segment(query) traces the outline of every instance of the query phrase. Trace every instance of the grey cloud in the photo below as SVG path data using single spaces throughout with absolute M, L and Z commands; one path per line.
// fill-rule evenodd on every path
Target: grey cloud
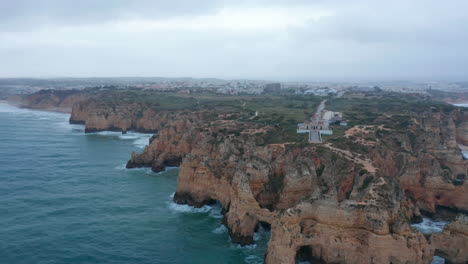
M 312 1 L 304 0 L 239 0 L 235 1 L 225 0 L 0 0 L 0 31 L 31 30 L 45 25 L 56 24 L 74 25 L 100 23 L 130 18 L 136 18 L 159 19 L 168 17 L 212 14 L 221 8 L 227 5 L 232 6 L 286 6 L 305 5 L 331 3 L 335 1 L 319 0 Z
M 173 0 L 169 1 L 159 0 L 113 0 L 109 1 L 105 0 L 0 0 L 0 30 L 6 31 L 25 30 L 30 30 L 44 25 L 57 24 L 73 25 L 102 23 L 135 17 L 140 18 L 157 19 L 175 16 L 188 15 L 194 15 L 213 12 L 221 6 L 224 1 L 216 0 L 198 0 L 194 1 L 186 0 Z
M 463 40 L 468 40 L 468 16 L 466 12 L 468 8 L 468 2 L 463 0 L 443 1 L 425 1 L 417 0 L 409 1 L 396 0 L 392 1 L 351 1 L 347 4 L 335 6 L 335 15 L 331 17 L 326 17 L 317 22 L 312 21 L 303 27 L 294 29 L 300 34 L 313 38 L 322 38 L 346 40 L 351 40 L 359 42 L 391 42 L 429 44 L 440 44 Z
M 468 41 L 468 1 L 408 0 L 379 1 L 371 0 L 290 0 L 272 0 L 232 1 L 224 0 L 126 1 L 120 0 L 108 1 L 88 0 L 76 1 L 54 0 L 0 0 L 0 56 L 2 60 L 0 75 L 7 76 L 180 76 L 205 77 L 320 80 L 428 79 L 467 79 L 468 55 L 466 48 Z M 275 7 L 290 13 L 292 6 L 324 10 L 332 14 L 315 21 L 270 31 L 231 31 L 227 29 L 172 29 L 161 32 L 109 29 L 104 25 L 111 21 L 124 22 L 134 17 L 156 20 L 178 17 L 195 17 L 208 14 L 215 14 L 224 7 L 246 8 L 251 7 Z M 56 30 L 63 25 L 71 26 L 65 31 Z M 83 29 L 84 24 L 95 30 Z

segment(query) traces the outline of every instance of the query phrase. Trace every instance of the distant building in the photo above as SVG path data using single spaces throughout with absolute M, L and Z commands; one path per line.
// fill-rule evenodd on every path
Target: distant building
M 267 83 L 269 84 L 265 84 L 264 89 L 264 93 L 279 93 L 281 90 L 281 84 L 279 83 Z
M 333 123 L 337 121 L 342 121 L 342 115 L 341 117 L 340 113 L 335 113 L 334 115 L 330 120 L 331 123 Z
M 340 126 L 348 126 L 348 122 L 346 121 L 341 121 L 340 124 Z
M 299 123 L 297 126 L 297 132 L 298 134 L 307 133 L 309 134 L 308 141 L 312 143 L 320 143 L 322 140 L 321 136 L 322 134 L 327 135 L 331 135 L 333 134 L 333 130 L 329 124 L 330 123 L 326 120 L 314 120 L 310 121 L 306 121 L 303 123 Z

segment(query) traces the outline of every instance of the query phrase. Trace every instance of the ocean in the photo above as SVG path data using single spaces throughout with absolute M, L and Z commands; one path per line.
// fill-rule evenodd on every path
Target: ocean
M 178 169 L 174 168 L 157 174 L 148 169 L 124 169 L 132 151 L 142 151 L 151 135 L 147 134 L 106 132 L 85 134 L 82 126 L 68 124 L 69 114 L 24 110 L 0 102 L 0 263 L 39 263 L 43 264 L 56 263 L 140 263 L 262 263 L 269 235 L 267 230 L 261 229 L 255 235 L 255 245 L 243 246 L 231 244 L 225 227 L 221 224 L 222 218 L 220 206 L 207 206 L 197 209 L 184 205 L 177 205 L 171 201 L 175 191 Z

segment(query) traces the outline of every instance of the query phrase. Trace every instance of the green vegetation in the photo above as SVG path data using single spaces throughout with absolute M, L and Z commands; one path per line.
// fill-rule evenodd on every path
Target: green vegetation
M 228 95 L 205 91 L 203 92 L 185 93 L 174 91 L 169 92 L 135 89 L 116 89 L 108 86 L 105 90 L 99 89 L 87 89 L 86 92 L 92 95 L 91 97 L 115 109 L 125 105 L 124 103 L 144 106 L 141 110 L 149 107 L 157 111 L 172 111 L 181 110 L 186 111 L 209 110 L 214 119 L 220 114 L 229 114 L 222 119 L 231 119 L 243 122 L 255 123 L 271 127 L 263 137 L 263 144 L 293 142 L 303 144 L 307 143 L 307 134 L 297 134 L 296 130 L 297 124 L 306 120 L 314 113 L 323 98 L 311 95 L 296 95 L 292 92 L 254 95 L 250 94 Z M 365 140 L 375 142 L 393 135 L 399 134 L 407 136 L 412 146 L 416 144 L 416 135 L 408 132 L 408 128 L 414 125 L 414 118 L 429 110 L 447 112 L 457 108 L 450 105 L 433 101 L 428 97 L 417 95 L 405 95 L 380 91 L 364 93 L 349 93 L 342 97 L 328 100 L 326 109 L 333 109 L 343 113 L 344 119 L 348 121 L 349 126 L 341 126 L 337 123 L 333 124 L 333 135 L 322 135 L 322 139 L 341 149 L 347 149 L 358 154 L 366 155 L 369 148 L 359 143 L 353 137 L 345 138 L 345 131 L 353 126 L 374 125 L 383 125 L 383 129 L 364 127 L 370 134 L 363 136 Z M 225 131 L 229 134 L 240 135 L 240 131 Z M 136 116 L 143 116 L 144 112 L 140 111 Z M 398 145 L 397 143 L 388 143 L 389 146 Z M 401 146 L 403 141 L 398 137 Z
M 317 177 L 318 176 L 320 177 L 322 174 L 325 168 L 326 167 L 322 164 L 321 163 L 320 168 L 319 166 L 316 170 Z
M 361 169 L 359 172 L 360 177 L 361 176 L 369 172 L 365 169 Z
M 214 115 L 226 113 L 236 113 L 236 115 L 226 117 L 226 119 L 236 119 L 243 122 L 251 122 L 269 126 L 273 128 L 264 137 L 264 144 L 291 142 L 307 142 L 307 134 L 296 134 L 297 124 L 309 118 L 316 110 L 322 98 L 311 95 L 306 95 L 300 96 L 292 94 L 226 95 L 209 92 L 204 92 L 188 94 L 173 92 L 164 92 L 144 90 L 119 89 L 102 91 L 89 89 L 87 92 L 92 94 L 93 98 L 97 99 L 115 109 L 120 104 L 123 102 L 133 103 L 148 106 L 156 111 L 168 111 L 183 110 L 192 111 L 204 109 L 213 110 Z M 230 131 L 230 134 L 238 135 L 239 132 Z
M 344 117 L 349 120 L 350 126 L 357 125 L 384 125 L 388 128 L 403 130 L 407 129 L 411 124 L 411 118 L 416 115 L 421 114 L 429 110 L 436 112 L 440 111 L 446 113 L 453 111 L 456 107 L 445 103 L 434 101 L 429 97 L 425 97 L 421 95 L 390 93 L 385 93 L 365 93 L 334 99 L 333 103 L 336 110 L 344 113 Z
M 451 171 L 450 167 L 447 166 L 443 164 L 440 164 L 440 168 L 443 170 L 447 170 Z
M 341 138 L 345 135 L 345 131 L 349 129 L 351 127 L 347 126 L 341 126 L 338 124 L 339 125 L 334 125 L 332 126 L 333 130 L 333 135 L 321 135 L 322 139 L 322 140 L 326 141 L 331 140 L 337 138 Z
M 359 190 L 360 192 L 366 189 L 367 189 L 374 179 L 374 176 L 367 176 L 364 180 L 362 185 L 359 188 Z

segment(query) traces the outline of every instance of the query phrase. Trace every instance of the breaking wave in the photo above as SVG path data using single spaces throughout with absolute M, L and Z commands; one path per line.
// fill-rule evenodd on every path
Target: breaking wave
M 41 120 L 62 121 L 67 121 L 68 123 L 69 114 L 65 113 L 46 111 L 37 110 L 21 108 L 14 106 L 4 102 L 0 102 L 0 113 L 9 113 L 21 116 L 30 117 Z
M 456 106 L 460 107 L 464 107 L 468 108 L 468 103 L 464 103 L 462 104 L 453 104 Z
M 253 255 L 250 255 L 248 256 L 244 259 L 245 263 L 250 264 L 261 264 L 263 263 L 263 259 L 261 257 Z
M 410 225 L 415 229 L 419 231 L 424 234 L 439 233 L 443 231 L 443 229 L 448 223 L 447 221 L 435 220 L 428 218 L 423 218 L 423 221 L 420 223 Z
M 169 202 L 168 200 L 168 206 L 171 211 L 179 213 L 208 213 L 210 217 L 218 219 L 223 217 L 222 213 L 222 209 L 221 204 L 217 203 L 213 205 L 205 205 L 199 208 L 194 207 L 186 204 L 178 204 L 172 201 L 174 197 L 175 193 L 174 192 L 169 196 L 170 200 Z
M 230 245 L 233 247 L 239 249 L 255 249 L 257 246 L 257 244 L 254 244 L 244 245 L 232 243 L 232 242 L 231 239 L 229 238 L 232 244 Z
M 152 134 L 133 132 L 129 132 L 126 134 L 122 134 L 121 132 L 109 131 L 101 131 L 99 132 L 89 133 L 89 135 L 97 135 L 102 136 L 115 137 L 122 140 L 133 140 L 133 145 L 137 147 L 137 148 L 144 149 L 148 144 L 149 146 L 149 139 L 154 135 Z
M 184 204 L 185 205 L 178 204 L 174 202 L 169 202 L 168 205 L 169 209 L 174 212 L 179 213 L 207 213 L 212 209 L 211 207 L 206 205 L 200 208 L 195 208 L 195 207 Z
M 223 234 L 228 232 L 228 230 L 226 226 L 222 224 L 217 228 L 212 231 L 212 232 L 216 234 Z
M 445 264 L 445 259 L 437 256 L 434 256 L 433 259 L 434 260 L 430 263 L 433 264 Z

